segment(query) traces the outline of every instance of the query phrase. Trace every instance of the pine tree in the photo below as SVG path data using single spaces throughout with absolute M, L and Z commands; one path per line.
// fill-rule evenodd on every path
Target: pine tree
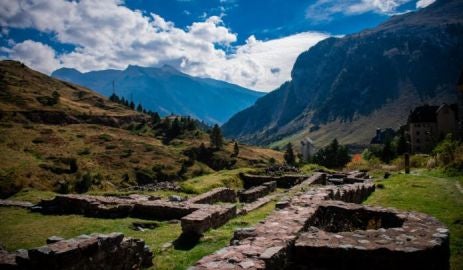
M 237 142 L 235 140 L 233 152 L 233 156 L 236 157 L 239 155 L 239 146 Z
M 153 126 L 157 126 L 161 121 L 161 119 L 158 113 L 157 112 L 153 112 L 155 113 L 152 113 L 151 122 Z
M 135 105 L 133 101 L 130 101 L 129 107 L 133 110 L 135 109 Z
M 295 163 L 296 162 L 294 153 L 293 148 L 291 143 L 288 143 L 285 154 L 284 153 L 284 158 L 287 164 L 290 165 L 294 165 Z
M 142 103 L 139 103 L 136 110 L 139 112 L 143 112 L 143 108 L 141 104 Z
M 213 128 L 210 135 L 210 142 L 212 147 L 216 149 L 221 149 L 223 146 L 223 138 L 220 127 L 216 124 L 213 127 Z

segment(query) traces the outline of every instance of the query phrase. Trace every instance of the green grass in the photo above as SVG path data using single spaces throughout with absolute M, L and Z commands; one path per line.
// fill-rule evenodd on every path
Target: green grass
M 422 212 L 433 216 L 437 218 L 448 226 L 450 230 L 451 264 L 451 269 L 457 270 L 463 268 L 463 195 L 456 187 L 457 180 L 461 184 L 463 181 L 462 177 L 446 177 L 435 172 L 415 171 L 415 173 L 410 175 L 400 174 L 394 174 L 390 179 L 377 181 L 384 185 L 385 189 L 378 189 L 363 203 L 371 205 L 378 205 L 386 207 L 392 207 L 404 210 Z
M 141 232 L 130 229 L 131 223 L 140 220 L 131 218 L 117 219 L 103 219 L 91 218 L 75 215 L 56 216 L 33 213 L 23 209 L 13 208 L 0 208 L 0 242 L 7 250 L 12 251 L 21 248 L 31 248 L 44 245 L 46 240 L 49 236 L 56 235 L 68 238 L 74 237 L 81 234 L 119 232 L 131 237 L 142 238 L 154 250 L 155 258 L 154 262 L 158 270 L 169 269 L 185 269 L 201 258 L 223 247 L 228 245 L 234 230 L 239 227 L 251 226 L 263 219 L 274 209 L 274 203 L 270 203 L 242 217 L 241 216 L 233 219 L 220 228 L 206 232 L 203 238 L 192 248 L 188 250 L 182 250 L 171 247 L 162 251 L 162 246 L 177 239 L 181 232 L 180 224 L 171 224 L 162 221 L 157 229 Z
M 249 172 L 253 170 L 249 168 L 239 168 L 241 169 L 228 170 L 224 170 L 206 175 L 201 176 L 189 179 L 181 183 L 182 190 L 187 193 L 191 193 L 198 194 L 206 192 L 214 188 L 221 187 L 226 187 L 238 189 L 238 188 L 242 188 L 242 183 L 239 177 L 239 173 L 244 172 Z

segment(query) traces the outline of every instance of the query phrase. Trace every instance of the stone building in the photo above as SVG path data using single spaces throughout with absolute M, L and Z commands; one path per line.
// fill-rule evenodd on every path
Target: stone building
M 391 141 L 394 137 L 396 134 L 396 132 L 391 128 L 387 128 L 385 129 L 377 128 L 375 138 L 374 136 L 370 142 L 370 144 L 384 144 L 388 141 Z
M 433 106 L 427 105 L 416 107 L 410 114 L 408 118 L 408 124 L 410 139 L 411 149 L 413 153 L 424 153 L 432 151 L 437 142 L 444 138 L 449 133 L 456 135 L 458 131 L 458 106 L 455 104 L 450 105 L 446 104 L 442 104 L 441 106 Z
M 308 162 L 311 157 L 316 153 L 316 149 L 314 143 L 308 136 L 301 141 L 301 153 L 303 162 Z

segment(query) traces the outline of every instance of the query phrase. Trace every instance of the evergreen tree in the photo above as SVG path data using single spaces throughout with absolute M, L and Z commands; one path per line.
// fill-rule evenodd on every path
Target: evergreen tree
M 143 108 L 141 104 L 142 103 L 139 103 L 136 110 L 139 112 L 143 112 Z
M 133 101 L 130 101 L 129 107 L 133 110 L 135 109 L 135 105 Z
M 346 146 L 339 145 L 337 139 L 334 139 L 329 145 L 321 149 L 314 155 L 313 160 L 316 164 L 322 165 L 329 168 L 341 168 L 350 161 L 350 157 Z
M 222 133 L 220 127 L 216 124 L 215 124 L 212 129 L 210 135 L 210 142 L 212 147 L 216 149 L 221 149 L 223 145 L 223 138 Z
M 114 93 L 109 97 L 109 99 L 110 101 L 118 103 L 121 103 L 121 101 L 118 96 Z
M 155 113 L 152 113 L 151 120 L 151 124 L 152 122 L 153 127 L 158 125 L 161 121 L 161 119 L 158 113 L 157 112 L 153 112 Z
M 286 151 L 284 155 L 284 158 L 287 164 L 290 165 L 294 165 L 296 163 L 295 156 L 291 142 L 290 144 L 289 142 L 286 148 Z
M 233 156 L 236 157 L 239 155 L 239 147 L 237 142 L 235 140 L 233 152 Z

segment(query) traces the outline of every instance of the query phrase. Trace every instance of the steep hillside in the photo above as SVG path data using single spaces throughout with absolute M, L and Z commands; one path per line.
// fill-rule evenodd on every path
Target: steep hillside
M 425 103 L 456 102 L 459 93 L 455 89 L 463 65 L 463 0 L 441 0 L 419 11 L 393 17 L 385 23 L 375 28 L 341 38 L 331 38 L 324 40 L 299 56 L 292 70 L 292 80 L 266 96 L 259 99 L 255 105 L 233 116 L 223 127 L 225 134 L 243 141 L 261 144 L 276 144 L 290 140 L 295 140 L 307 135 L 311 136 L 317 144 L 321 145 L 336 137 L 343 143 L 367 143 L 373 135 L 377 127 L 389 127 L 396 128 L 405 122 L 410 109 L 417 105 Z
M 203 143 L 209 146 L 209 135 L 189 124 L 188 128 L 180 129 L 183 120 L 176 123 L 175 116 L 155 121 L 150 116 L 138 113 L 126 107 L 112 102 L 88 89 L 55 79 L 30 69 L 22 64 L 14 61 L 0 61 L 0 197 L 5 197 L 25 187 L 31 187 L 47 190 L 61 191 L 67 188 L 72 192 L 80 185 L 89 181 L 91 190 L 113 190 L 134 185 L 154 183 L 158 181 L 179 181 L 218 170 L 264 165 L 272 158 L 282 161 L 282 154 L 271 150 L 242 145 L 238 156 L 233 155 L 233 143 L 227 142 L 223 150 L 215 151 L 207 149 L 211 155 L 201 160 L 196 159 L 189 154 Z M 177 133 L 173 135 L 169 131 L 177 124 Z
M 113 80 L 116 94 L 127 99 L 133 98 L 135 103 L 142 103 L 143 107 L 160 112 L 163 116 L 172 113 L 182 115 L 188 115 L 210 123 L 222 123 L 226 121 L 235 113 L 252 105 L 256 99 L 265 94 L 249 90 L 235 85 L 220 81 L 189 76 L 169 66 L 164 66 L 160 68 L 148 68 L 136 66 L 130 66 L 125 70 L 106 70 L 83 73 L 73 69 L 62 68 L 54 72 L 51 76 L 85 86 L 107 96 L 111 95 L 113 90 Z

